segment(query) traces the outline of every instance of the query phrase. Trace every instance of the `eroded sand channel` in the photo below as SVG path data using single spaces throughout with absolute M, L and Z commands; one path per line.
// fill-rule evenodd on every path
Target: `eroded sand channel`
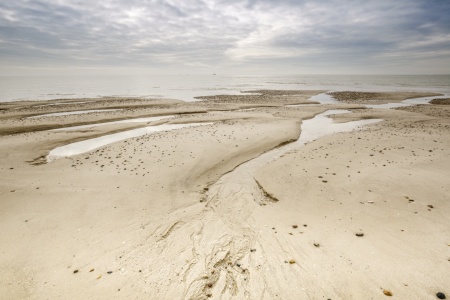
M 183 277 L 187 287 L 183 299 L 202 299 L 211 295 L 221 294 L 225 297 L 234 296 L 259 299 L 270 296 L 270 283 L 263 274 L 268 270 L 261 270 L 261 265 L 271 265 L 264 254 L 257 260 L 252 260 L 249 255 L 255 248 L 264 249 L 264 243 L 259 236 L 260 229 L 253 223 L 252 214 L 256 206 L 266 205 L 278 200 L 265 193 L 254 178 L 254 173 L 261 167 L 288 152 L 296 149 L 307 143 L 333 133 L 348 132 L 369 124 L 380 122 L 380 119 L 363 120 L 344 123 L 335 123 L 329 116 L 335 114 L 350 113 L 345 110 L 330 110 L 303 122 L 300 138 L 296 141 L 270 151 L 237 167 L 232 171 L 224 175 L 215 183 L 209 186 L 202 202 L 206 202 L 205 208 L 193 215 L 188 215 L 181 218 L 174 216 L 160 234 L 160 242 L 155 249 L 161 255 L 169 257 L 178 251 L 184 251 L 176 246 L 167 251 L 162 251 L 168 243 L 186 246 L 191 244 L 193 257 L 186 265 L 185 273 Z

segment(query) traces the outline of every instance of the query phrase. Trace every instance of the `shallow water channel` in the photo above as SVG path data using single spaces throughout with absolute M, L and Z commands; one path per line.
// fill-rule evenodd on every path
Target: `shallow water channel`
M 208 196 L 211 198 L 217 197 L 222 200 L 230 197 L 235 198 L 245 198 L 249 197 L 260 203 L 265 200 L 253 176 L 256 171 L 268 163 L 275 160 L 281 156 L 306 144 L 325 136 L 336 133 L 352 131 L 365 125 L 373 124 L 382 121 L 381 119 L 371 119 L 347 122 L 343 123 L 337 123 L 327 116 L 338 114 L 351 113 L 347 110 L 329 110 L 314 117 L 314 118 L 302 121 L 300 138 L 296 141 L 275 149 L 269 151 L 256 158 L 242 164 L 236 168 L 231 172 L 224 175 L 214 184 L 210 187 Z
M 370 108 L 381 108 L 388 109 L 393 108 L 404 107 L 422 104 L 429 104 L 430 101 L 434 99 L 440 99 L 447 98 L 449 97 L 445 95 L 443 96 L 423 97 L 415 98 L 404 100 L 398 103 L 388 103 L 384 104 L 368 105 L 364 105 L 365 107 Z
M 112 143 L 127 139 L 141 136 L 163 131 L 167 131 L 189 127 L 207 125 L 213 124 L 211 123 L 190 123 L 188 124 L 164 124 L 156 126 L 150 126 L 121 132 L 98 137 L 65 145 L 54 149 L 50 151 L 47 157 L 47 161 L 50 162 L 62 157 L 77 155 L 83 153 L 105 146 Z

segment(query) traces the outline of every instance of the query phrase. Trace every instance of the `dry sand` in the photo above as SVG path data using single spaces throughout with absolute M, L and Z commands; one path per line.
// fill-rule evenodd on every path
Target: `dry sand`
M 450 140 L 450 107 L 446 105 L 422 105 L 397 109 L 361 109 L 358 93 L 345 93 L 345 103 L 299 107 L 284 107 L 290 104 L 309 103 L 308 98 L 321 91 L 260 91 L 258 95 L 205 97 L 202 102 L 188 103 L 172 100 L 112 99 L 76 99 L 73 104 L 42 106 L 66 101 L 6 103 L 0 105 L 0 268 L 0 299 L 287 299 L 381 299 L 391 292 L 396 299 L 435 299 L 437 291 L 449 295 L 450 233 Z M 333 116 L 338 123 L 379 117 L 385 121 L 352 132 L 330 135 L 288 152 L 266 164 L 255 158 L 299 137 L 301 122 L 329 109 L 351 109 L 353 113 Z M 84 154 L 45 163 L 45 155 L 57 146 L 108 134 L 167 122 L 172 124 L 214 122 L 210 125 L 187 128 L 124 140 Z M 51 129 L 143 117 L 174 114 L 176 118 L 147 123 L 116 124 L 72 131 L 45 131 Z M 30 116 L 60 111 L 75 111 L 118 107 L 121 111 L 26 119 Z M 379 100 L 370 100 L 371 104 L 400 101 L 415 96 L 409 93 L 387 93 Z

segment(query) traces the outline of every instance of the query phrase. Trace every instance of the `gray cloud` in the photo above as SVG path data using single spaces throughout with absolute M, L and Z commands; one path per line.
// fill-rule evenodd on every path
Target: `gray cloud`
M 96 2 L 85 0 L 76 1 L 64 0 L 16 0 L 0 4 L 0 66 L 11 71 L 16 67 L 53 67 L 57 68 L 86 67 L 106 68 L 111 67 L 129 67 L 152 70 L 164 68 L 181 71 L 220 69 L 231 71 L 270 67 L 274 72 L 295 72 L 307 65 L 310 71 L 316 66 L 317 72 L 324 73 L 347 69 L 351 66 L 350 72 L 372 72 L 402 73 L 416 63 L 422 67 L 416 72 L 450 72 L 450 2 L 443 0 L 358 1 L 352 0 L 344 1 L 330 0 L 326 1 L 262 0 L 233 1 L 217 0 L 107 0 Z M 442 61 L 439 68 L 422 69 L 425 62 L 438 59 Z

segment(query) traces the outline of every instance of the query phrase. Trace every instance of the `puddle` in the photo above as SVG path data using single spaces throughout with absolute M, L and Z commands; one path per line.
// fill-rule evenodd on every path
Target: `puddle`
M 106 112 L 122 110 L 123 109 L 99 109 L 97 110 L 88 110 L 78 111 L 64 112 L 52 113 L 40 115 L 29 117 L 27 118 L 38 118 L 42 117 L 59 116 L 69 115 L 82 114 L 97 112 Z
M 319 94 L 318 94 L 309 98 L 308 101 L 313 101 L 318 102 L 321 104 L 334 104 L 339 102 L 336 100 L 330 95 L 326 93 L 321 93 Z
M 50 131 L 73 131 L 83 129 L 88 129 L 101 126 L 117 124 L 136 123 L 146 123 L 174 117 L 174 115 L 170 115 L 166 116 L 161 116 L 153 117 L 141 118 L 129 119 L 125 120 L 108 122 L 93 124 L 84 125 L 68 127 L 61 128 L 49 130 Z
M 429 104 L 430 100 L 437 99 L 448 98 L 448 96 L 443 96 L 423 97 L 408 99 L 398 103 L 392 103 L 373 105 L 363 105 L 364 107 L 371 108 L 378 108 L 389 109 L 393 108 L 404 107 L 422 104 Z
M 152 126 L 116 133 L 82 141 L 73 143 L 56 148 L 50 151 L 47 157 L 47 162 L 51 162 L 59 158 L 76 155 L 90 151 L 107 145 L 116 142 L 127 139 L 150 134 L 157 132 L 174 130 L 189 127 L 209 125 L 214 123 L 191 123 L 189 124 L 164 124 L 157 126 Z
M 321 93 L 316 95 L 315 95 L 307 99 L 307 101 L 310 101 L 319 102 L 319 104 L 299 104 L 285 105 L 285 107 L 296 107 L 311 106 L 315 106 L 321 104 L 335 104 L 339 102 L 336 100 L 330 95 L 326 93 Z

